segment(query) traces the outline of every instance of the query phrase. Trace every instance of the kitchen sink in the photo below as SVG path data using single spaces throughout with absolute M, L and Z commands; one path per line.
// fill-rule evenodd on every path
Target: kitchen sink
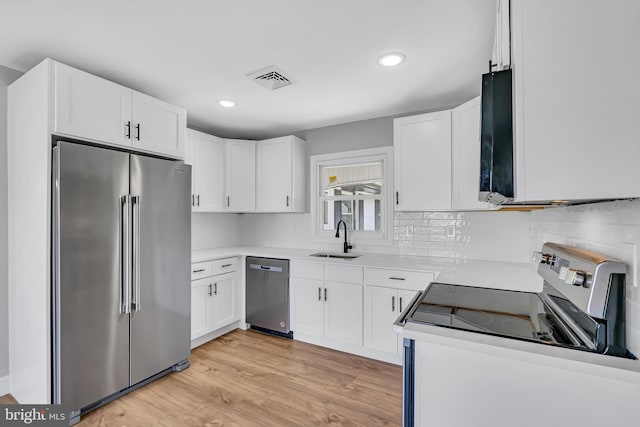
M 317 257 L 332 258 L 343 259 L 347 260 L 354 259 L 360 257 L 360 255 L 348 254 L 339 253 L 319 252 L 320 253 L 315 253 L 310 255 L 310 256 Z

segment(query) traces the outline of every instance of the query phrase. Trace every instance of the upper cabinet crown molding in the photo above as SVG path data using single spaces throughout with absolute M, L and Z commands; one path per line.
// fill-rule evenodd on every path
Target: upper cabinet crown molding
M 305 212 L 307 207 L 307 174 L 306 142 L 295 136 L 286 136 L 257 142 L 256 149 L 256 211 L 261 212 Z
M 180 159 L 184 158 L 184 149 L 186 134 L 186 110 L 91 74 L 52 60 L 46 60 L 51 62 L 50 77 L 52 84 L 52 133 L 106 144 L 122 146 L 139 151 L 153 153 Z

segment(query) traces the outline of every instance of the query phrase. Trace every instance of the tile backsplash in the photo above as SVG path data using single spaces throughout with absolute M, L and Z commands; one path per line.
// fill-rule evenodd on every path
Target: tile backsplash
M 629 274 L 633 265 L 639 263 L 640 248 L 634 251 L 634 246 L 640 246 L 640 200 L 629 200 L 541 210 L 531 212 L 530 222 L 530 250 L 538 250 L 546 240 L 571 245 L 598 252 L 622 260 L 630 266 Z M 627 346 L 635 354 L 640 356 L 640 288 L 633 286 L 633 280 L 640 280 L 632 274 L 627 275 L 627 299 L 626 303 L 627 315 Z
M 462 258 L 526 262 L 529 258 L 529 212 L 499 212 L 395 212 L 394 217 L 394 251 L 408 254 Z

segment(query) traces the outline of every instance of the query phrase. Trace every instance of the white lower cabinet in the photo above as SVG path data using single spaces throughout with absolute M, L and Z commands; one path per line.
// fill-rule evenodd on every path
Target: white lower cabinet
M 293 335 L 304 340 L 317 339 L 316 344 L 323 340 L 328 344 L 341 344 L 358 347 L 362 347 L 362 304 L 363 298 L 362 267 L 346 266 L 327 264 L 320 268 L 323 264 L 293 261 L 291 265 L 292 276 L 290 280 L 293 297 L 291 306 Z M 343 277 L 343 282 L 324 280 L 326 278 L 335 278 Z M 345 283 L 351 281 L 356 283 Z
M 238 305 L 238 279 L 235 270 L 238 264 L 237 258 L 227 258 L 225 259 L 192 264 L 191 309 L 191 340 L 194 340 L 239 320 L 240 312 Z
M 302 278 L 295 278 L 293 277 L 289 280 L 294 291 L 294 298 L 292 306 L 292 313 L 295 324 L 293 327 L 295 336 L 296 333 L 319 337 L 323 337 L 324 333 L 324 303 L 322 299 L 324 285 L 322 280 L 317 280 Z
M 366 286 L 364 292 L 364 343 L 365 347 L 372 349 L 394 354 L 402 354 L 402 337 L 400 337 L 393 331 L 392 326 L 402 311 L 415 295 L 419 291 L 390 288 L 375 286 Z
M 209 296 L 209 291 L 211 283 L 209 276 L 208 278 L 200 279 L 192 281 L 191 288 L 191 338 L 192 340 L 201 336 L 211 331 L 211 311 L 212 305 Z
M 363 321 L 362 314 L 363 286 L 358 284 L 351 284 L 325 281 L 323 298 L 324 302 L 324 334 L 325 338 L 344 343 L 353 345 L 362 346 L 362 339 Z

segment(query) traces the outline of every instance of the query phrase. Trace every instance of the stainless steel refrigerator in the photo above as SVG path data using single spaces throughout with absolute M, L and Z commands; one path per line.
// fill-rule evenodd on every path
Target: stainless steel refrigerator
M 158 376 L 187 366 L 190 353 L 190 202 L 191 168 L 183 163 L 71 142 L 58 142 L 53 151 L 52 227 L 53 231 L 52 256 L 53 392 L 54 402 L 73 410 L 72 418 L 98 406 Z

